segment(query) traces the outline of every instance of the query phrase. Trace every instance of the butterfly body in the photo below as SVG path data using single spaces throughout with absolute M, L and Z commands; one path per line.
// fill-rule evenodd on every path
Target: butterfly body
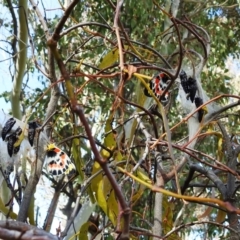
M 76 170 L 74 165 L 66 153 L 57 147 L 52 143 L 47 146 L 46 160 L 47 158 L 47 169 L 49 173 L 55 176 L 60 176 L 58 175 L 66 174 L 67 175 L 75 173 Z

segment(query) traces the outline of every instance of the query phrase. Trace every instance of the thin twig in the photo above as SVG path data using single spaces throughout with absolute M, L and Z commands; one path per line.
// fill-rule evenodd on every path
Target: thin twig
M 119 31 L 118 20 L 120 16 L 120 10 L 122 6 L 123 2 L 123 0 L 118 0 L 117 3 L 114 20 L 114 27 L 113 25 L 117 39 L 119 54 L 119 64 L 121 72 L 123 71 L 124 67 L 123 53 L 122 44 Z

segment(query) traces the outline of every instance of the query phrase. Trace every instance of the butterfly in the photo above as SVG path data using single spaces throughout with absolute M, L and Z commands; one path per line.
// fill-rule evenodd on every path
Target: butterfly
M 40 127 L 40 125 L 35 121 L 30 121 L 32 122 L 28 122 L 28 139 L 31 146 L 33 146 L 35 134 L 36 134 L 36 129 Z
M 20 144 L 16 145 L 17 141 L 18 143 L 19 137 L 22 133 L 22 130 L 19 126 L 15 131 L 6 137 L 7 144 L 7 148 L 9 156 L 12 157 L 13 154 L 17 154 L 18 153 L 20 148 Z
M 47 145 L 46 154 L 47 167 L 47 171 L 51 174 L 55 176 L 58 176 L 63 174 L 70 175 L 76 172 L 76 169 L 73 163 L 70 159 L 66 153 L 57 147 L 52 143 L 51 143 Z
M 196 94 L 196 93 L 198 89 L 196 79 L 195 79 L 191 77 L 187 77 L 187 76 L 186 72 L 182 70 L 180 74 L 180 78 L 182 87 L 184 91 L 186 94 L 187 101 L 190 97 L 190 99 L 193 103 L 195 98 Z
M 203 101 L 200 97 L 196 97 L 195 100 L 195 104 L 196 108 L 200 107 L 203 103 Z M 204 115 L 204 109 L 202 108 L 198 110 L 198 121 L 201 122 Z
M 163 97 L 162 94 L 168 85 L 168 81 L 171 79 L 165 74 L 166 73 L 160 72 L 151 79 L 149 83 L 149 87 L 153 92 L 156 97 L 162 102 L 164 103 L 168 101 L 169 95 L 169 94 L 167 91 Z M 144 94 L 149 97 L 153 97 L 152 96 L 145 87 L 144 92 Z
M 2 138 L 4 141 L 6 137 L 8 133 L 9 133 L 16 122 L 17 121 L 13 118 L 9 118 L 6 122 L 2 130 Z

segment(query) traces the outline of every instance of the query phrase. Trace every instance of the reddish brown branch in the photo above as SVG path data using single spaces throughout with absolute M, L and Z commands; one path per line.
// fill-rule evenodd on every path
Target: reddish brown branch
M 48 45 L 53 53 L 58 65 L 61 72 L 62 76 L 65 81 L 66 87 L 69 97 L 71 105 L 72 111 L 78 115 L 84 127 L 96 160 L 100 165 L 111 183 L 114 191 L 117 197 L 122 209 L 123 222 L 123 226 L 122 233 L 120 239 L 129 239 L 129 228 L 130 214 L 130 210 L 127 203 L 124 198 L 123 194 L 114 176 L 110 170 L 108 164 L 107 159 L 103 159 L 100 154 L 96 146 L 95 141 L 92 135 L 90 127 L 84 114 L 81 106 L 77 103 L 76 99 L 76 95 L 74 94 L 73 87 L 70 81 L 70 76 L 63 62 L 61 57 L 56 48 L 57 46 L 57 42 L 59 39 L 60 33 L 64 25 L 64 24 L 74 7 L 79 1 L 73 1 L 65 12 L 65 14 L 58 24 L 56 28 L 52 38 L 48 40 Z
M 123 0 L 118 0 L 117 3 L 116 9 L 116 13 L 114 19 L 114 27 L 117 39 L 118 46 L 119 52 L 119 62 L 120 70 L 122 71 L 124 67 L 124 61 L 123 57 L 122 44 L 119 31 L 118 21 L 120 14 L 120 10 L 123 3 Z
M 73 110 L 79 117 L 84 127 L 89 140 L 91 146 L 91 150 L 93 151 L 95 158 L 96 161 L 98 162 L 105 173 L 111 184 L 121 206 L 123 219 L 124 219 L 124 224 L 120 238 L 121 239 L 129 239 L 129 233 L 130 209 L 117 182 L 114 176 L 109 168 L 107 160 L 102 158 L 96 146 L 95 141 L 92 135 L 91 130 L 83 112 L 81 105 L 77 105 Z
M 55 29 L 54 33 L 52 37 L 55 41 L 58 41 L 60 37 L 60 32 L 61 32 L 63 28 L 65 23 L 68 19 L 75 6 L 79 3 L 79 0 L 73 0 L 66 10 L 65 11 L 63 16 L 57 25 Z
M 20 222 L 15 221 L 11 221 L 5 220 L 7 221 L 0 221 L 0 239 L 9 240 L 15 240 L 13 239 L 22 240 L 33 240 L 31 239 L 38 240 L 60 240 L 60 238 L 49 233 L 36 227 Z

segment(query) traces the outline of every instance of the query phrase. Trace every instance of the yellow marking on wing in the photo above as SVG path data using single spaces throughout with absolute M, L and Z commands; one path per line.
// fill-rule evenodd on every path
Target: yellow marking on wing
M 55 144 L 53 143 L 51 143 L 47 145 L 46 150 L 46 151 L 50 151 L 54 149 L 55 148 L 56 148 Z

